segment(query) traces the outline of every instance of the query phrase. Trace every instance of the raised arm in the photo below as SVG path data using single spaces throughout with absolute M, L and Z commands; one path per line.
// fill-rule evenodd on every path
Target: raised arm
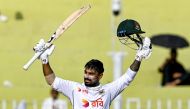
M 42 55 L 41 54 L 39 58 L 42 62 L 43 69 L 43 73 L 48 84 L 51 85 L 55 79 L 55 75 L 51 67 L 50 66 L 49 62 L 48 57 L 49 56 L 51 55 L 55 47 L 53 44 L 52 46 L 51 46 L 47 49 L 45 51 Z M 44 51 L 46 44 L 44 40 L 42 38 L 34 48 L 35 53 L 36 52 L 39 52 Z
M 131 64 L 130 69 L 133 71 L 137 72 L 139 70 L 140 66 L 142 60 L 145 59 L 149 58 L 149 56 L 150 56 L 152 51 L 151 42 L 149 38 L 147 37 L 145 37 L 143 41 L 143 45 L 139 47 L 139 49 L 137 51 L 135 59 L 133 63 Z
M 72 101 L 73 97 L 72 92 L 74 90 L 75 86 L 77 83 L 72 81 L 61 79 L 63 78 L 56 77 L 49 63 L 48 57 L 51 55 L 55 47 L 56 46 L 52 45 L 47 49 L 46 49 L 44 53 L 41 55 L 40 55 L 39 59 L 42 61 L 43 73 L 46 80 L 47 84 L 51 85 L 51 87 L 59 92 L 63 93 L 66 96 Z M 45 41 L 42 39 L 41 39 L 38 44 L 34 47 L 34 51 L 36 52 L 40 52 L 45 50 L 44 49 L 46 45 Z
M 49 62 L 46 64 L 42 64 L 43 70 L 44 77 L 45 76 L 49 76 L 48 75 L 54 74 L 54 73 L 49 63 Z
M 142 60 L 145 59 L 149 58 L 149 55 L 150 57 L 152 51 L 150 46 L 151 46 L 150 40 L 149 38 L 145 38 L 143 41 L 143 46 L 137 50 L 137 52 L 135 58 L 135 59 L 131 65 L 130 68 L 127 69 L 126 73 L 124 73 L 121 77 L 107 85 L 107 87 L 108 87 L 111 94 L 111 100 L 112 100 L 126 88 L 134 79 L 140 67 L 141 63 Z
M 49 62 L 46 64 L 41 65 L 43 66 L 43 73 L 45 77 L 46 81 L 49 85 L 53 85 L 52 84 L 54 81 L 56 76 L 55 75 L 49 64 Z
M 130 69 L 133 71 L 137 72 L 139 70 L 141 63 L 141 61 L 133 60 L 135 61 L 131 64 Z

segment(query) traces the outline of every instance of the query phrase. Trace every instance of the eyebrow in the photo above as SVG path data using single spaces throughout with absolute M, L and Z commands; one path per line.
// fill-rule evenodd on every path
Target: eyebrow
M 96 73 L 96 71 L 92 72 L 94 71 L 90 71 L 87 73 Z M 87 72 L 85 69 L 84 72 Z

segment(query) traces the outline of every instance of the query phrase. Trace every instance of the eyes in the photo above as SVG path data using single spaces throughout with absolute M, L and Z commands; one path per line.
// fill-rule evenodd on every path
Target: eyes
M 97 73 L 92 70 L 84 70 L 84 74 L 93 75 L 97 75 L 95 74 Z

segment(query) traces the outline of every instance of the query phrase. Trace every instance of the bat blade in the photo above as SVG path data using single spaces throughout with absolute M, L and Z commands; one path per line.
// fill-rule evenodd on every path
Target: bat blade
M 89 5 L 84 7 L 83 7 L 78 10 L 69 16 L 59 27 L 56 31 L 56 33 L 57 33 L 55 37 L 57 38 L 58 37 L 66 30 L 74 23 L 77 19 L 91 8 L 91 6 Z
M 65 20 L 64 21 L 57 29 L 50 39 L 49 38 L 48 43 L 50 43 L 50 46 L 52 44 L 54 40 L 58 38 L 60 35 L 61 37 L 61 34 L 67 30 L 79 17 L 88 11 L 91 7 L 90 5 L 86 6 L 85 6 L 79 9 L 74 12 Z
M 64 21 L 57 29 L 54 33 L 50 38 L 47 43 L 47 47 L 46 48 L 43 52 L 37 53 L 34 54 L 34 55 L 23 67 L 24 70 L 28 70 L 28 69 L 37 58 L 48 48 L 53 44 L 54 40 L 61 36 L 76 20 L 90 9 L 92 7 L 89 5 L 87 6 L 85 6 L 79 9 L 74 12 L 65 20 Z

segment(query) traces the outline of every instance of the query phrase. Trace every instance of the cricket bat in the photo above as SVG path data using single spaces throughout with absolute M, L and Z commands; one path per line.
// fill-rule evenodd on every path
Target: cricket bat
M 85 6 L 83 6 L 83 7 L 79 9 L 74 12 L 64 21 L 63 22 L 57 29 L 47 42 L 47 46 L 45 50 L 41 52 L 35 53 L 34 55 L 23 67 L 24 70 L 28 70 L 28 69 L 37 58 L 48 48 L 52 45 L 54 41 L 64 33 L 76 20 L 90 9 L 92 7 L 89 5 Z

